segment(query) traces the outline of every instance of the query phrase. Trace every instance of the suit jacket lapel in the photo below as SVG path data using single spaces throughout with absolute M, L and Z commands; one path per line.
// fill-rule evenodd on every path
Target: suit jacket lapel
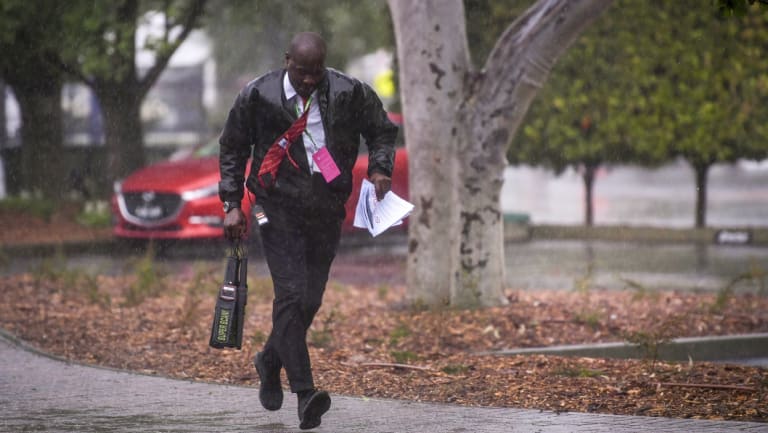
M 320 110 L 324 130 L 326 138 L 326 146 L 328 147 L 331 142 L 329 134 L 328 105 L 328 80 L 327 75 L 318 86 L 316 102 Z M 310 168 L 307 154 L 302 135 L 290 147 L 289 152 L 291 156 L 305 173 L 309 173 Z M 300 102 L 300 97 L 296 95 L 289 99 L 286 98 L 281 85 L 281 98 L 283 102 L 283 110 L 292 124 L 298 117 L 296 110 L 296 104 Z
M 304 173 L 309 173 L 309 165 L 302 135 L 296 141 L 292 143 L 289 149 L 289 153 L 290 155 Z M 300 100 L 299 95 L 294 95 L 291 99 L 286 99 L 283 91 L 281 90 L 283 105 L 283 110 L 284 114 L 288 119 L 291 125 L 298 117 L 296 110 L 296 104 L 298 104 Z M 291 170 L 295 170 L 295 168 L 291 166 Z

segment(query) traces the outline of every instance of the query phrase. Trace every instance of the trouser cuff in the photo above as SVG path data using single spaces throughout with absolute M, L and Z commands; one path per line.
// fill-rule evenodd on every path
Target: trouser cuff
M 298 393 L 302 391 L 310 390 L 314 389 L 314 385 L 313 381 L 308 381 L 290 382 L 290 388 L 292 393 Z

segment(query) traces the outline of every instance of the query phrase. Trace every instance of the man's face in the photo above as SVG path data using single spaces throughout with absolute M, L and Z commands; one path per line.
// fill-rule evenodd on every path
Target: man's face
M 292 54 L 290 53 L 286 54 L 286 66 L 289 79 L 296 92 L 305 100 L 309 97 L 323 78 L 326 72 L 324 64 L 324 55 L 316 53 L 299 51 Z

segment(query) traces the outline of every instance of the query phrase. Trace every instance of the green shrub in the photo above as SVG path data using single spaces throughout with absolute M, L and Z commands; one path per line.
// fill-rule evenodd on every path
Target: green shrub
M 407 337 L 411 335 L 412 333 L 411 329 L 405 323 L 401 322 L 390 332 L 390 338 L 389 342 L 390 346 L 396 346 L 402 339 Z
M 103 227 L 109 227 L 112 222 L 112 216 L 106 201 L 90 201 L 85 203 L 82 212 L 77 216 L 76 221 L 80 224 L 86 227 L 100 228 Z
M 43 200 L 29 196 L 20 196 L 18 197 L 10 197 L 0 200 L 0 211 L 5 211 L 16 212 L 25 214 L 40 218 L 49 223 L 55 210 L 55 206 L 54 203 L 48 200 Z
M 396 363 L 405 364 L 411 361 L 415 361 L 419 359 L 419 356 L 415 353 L 411 351 L 391 351 L 390 354 L 392 356 Z
M 165 279 L 165 271 L 155 263 L 154 245 L 150 243 L 144 255 L 140 259 L 135 262 L 133 271 L 136 276 L 136 280 L 125 289 L 124 294 L 125 298 L 124 305 L 130 307 L 140 305 L 146 298 L 159 294 L 166 288 Z

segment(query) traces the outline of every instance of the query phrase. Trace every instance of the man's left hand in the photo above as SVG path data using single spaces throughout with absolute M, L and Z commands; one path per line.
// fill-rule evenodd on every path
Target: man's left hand
M 370 177 L 370 182 L 374 185 L 377 197 L 378 200 L 382 200 L 386 194 L 391 188 L 391 177 L 390 177 L 378 172 L 373 172 Z

